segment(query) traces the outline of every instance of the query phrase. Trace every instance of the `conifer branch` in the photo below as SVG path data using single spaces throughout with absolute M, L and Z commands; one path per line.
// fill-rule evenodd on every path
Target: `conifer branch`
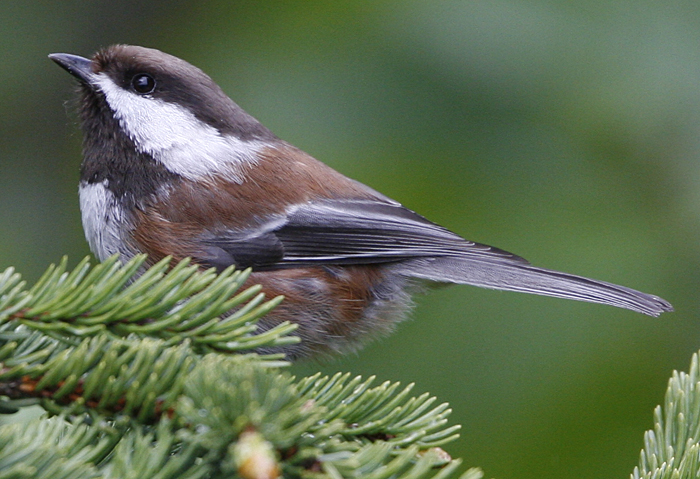
M 93 462 L 106 449 L 111 449 L 109 442 L 101 438 L 97 428 L 90 428 L 85 425 L 74 427 L 57 417 L 40 421 L 7 425 L 0 428 L 0 477 L 7 478 L 33 477 L 39 479 L 91 479 L 99 477 Z
M 452 476 L 459 464 L 438 447 L 456 438 L 458 427 L 445 424 L 451 409 L 426 394 L 411 398 L 412 387 L 388 382 L 372 387 L 374 378 L 362 379 L 339 374 L 329 378 L 317 375 L 299 380 L 278 368 L 286 364 L 273 356 L 229 354 L 263 345 L 276 346 L 296 340 L 289 325 L 255 336 L 255 321 L 277 302 L 263 303 L 256 286 L 239 293 L 248 273 L 227 270 L 217 275 L 182 262 L 170 268 L 166 260 L 145 271 L 141 256 L 122 266 L 114 258 L 92 268 L 86 259 L 69 273 L 65 261 L 50 268 L 32 288 L 28 288 L 11 268 L 0 274 L 0 410 L 7 412 L 35 402 L 59 417 L 0 427 L 0 477 L 150 477 L 179 479 L 232 476 L 261 479 L 279 477 L 317 478 L 321 477 L 442 478 Z M 478 471 L 469 470 L 464 478 L 480 477 Z
M 92 268 L 87 257 L 71 272 L 66 271 L 66 257 L 57 265 L 52 265 L 32 288 L 27 290 L 20 276 L 11 267 L 0 275 L 0 325 L 12 322 L 67 341 L 93 336 L 105 331 L 120 337 L 126 337 L 132 334 L 166 339 L 172 345 L 188 339 L 196 350 L 230 352 L 250 351 L 261 346 L 274 347 L 298 342 L 298 338 L 291 335 L 296 328 L 294 324 L 284 323 L 257 335 L 256 321 L 280 303 L 281 297 L 265 301 L 259 286 L 252 286 L 236 294 L 250 274 L 250 270 L 236 271 L 231 267 L 218 274 L 212 269 L 204 271 L 184 260 L 170 268 L 170 257 L 162 260 L 136 277 L 143 268 L 145 256 L 139 255 L 122 266 L 116 255 Z
M 25 423 L 12 424 L 0 427 L 0 478 L 74 479 L 117 479 L 142 477 L 166 479 L 193 479 L 210 477 L 213 470 L 211 462 L 200 461 L 200 452 L 195 445 L 183 443 L 177 438 L 168 421 L 164 421 L 156 428 L 149 431 L 138 425 L 128 428 L 121 424 L 74 424 L 60 417 L 36 419 Z
M 654 428 L 646 432 L 644 438 L 644 447 L 640 454 L 640 462 L 631 475 L 631 479 L 676 479 L 695 478 L 700 476 L 700 372 L 698 352 L 691 359 L 690 369 L 688 373 L 674 371 L 670 379 L 663 406 L 657 406 L 654 412 Z
M 92 414 L 106 414 L 122 423 L 119 442 L 134 445 L 131 429 L 142 428 L 160 417 L 160 428 L 168 419 L 156 414 L 156 404 L 168 409 L 178 432 L 158 441 L 152 447 L 176 451 L 186 450 L 198 457 L 189 464 L 209 464 L 208 469 L 236 469 L 260 460 L 260 450 L 268 451 L 269 463 L 285 477 L 305 477 L 314 471 L 322 471 L 333 477 L 359 477 L 371 472 L 374 477 L 444 477 L 459 465 L 433 445 L 420 442 L 427 430 L 445 434 L 455 428 L 443 427 L 442 420 L 450 411 L 440 406 L 425 415 L 429 421 L 405 420 L 423 414 L 429 401 L 408 397 L 404 390 L 394 396 L 397 385 L 388 383 L 375 388 L 367 388 L 370 382 L 338 376 L 301 380 L 307 392 L 302 395 L 295 379 L 254 355 L 242 356 L 206 355 L 193 364 L 186 345 L 166 347 L 162 340 L 132 338 L 129 342 L 104 335 L 84 340 L 78 347 L 66 347 L 61 353 L 50 355 L 48 371 L 28 389 L 26 378 L 22 377 L 20 390 L 39 394 L 48 410 L 63 414 L 86 411 Z M 369 422 L 379 403 L 391 405 L 402 412 L 403 426 L 389 441 L 384 438 L 388 435 L 379 425 Z M 351 404 L 352 415 L 345 411 L 330 420 L 324 398 L 316 402 L 314 392 L 334 383 L 327 391 L 333 391 L 334 400 Z M 133 455 L 143 454 L 142 448 L 133 448 Z M 0 436 L 13 433 L 0 428 Z M 62 379 L 72 370 L 71 380 Z M 354 429 L 373 433 L 360 435 Z M 123 459 L 131 465 L 137 459 Z M 170 466 L 182 474 L 183 468 Z M 78 356 L 86 359 L 77 365 Z M 86 365 L 95 366 L 90 370 L 84 370 Z M 349 425 L 349 418 L 358 422 Z
M 94 267 L 85 259 L 72 271 L 66 271 L 66 260 L 50 268 L 31 289 L 11 267 L 0 274 L 0 414 L 34 403 L 59 416 L 0 427 L 0 479 L 21 477 L 56 478 L 108 478 L 141 477 L 192 479 L 236 476 L 244 479 L 303 478 L 452 478 L 461 461 L 451 459 L 440 447 L 456 438 L 460 426 L 448 426 L 449 407 L 427 394 L 411 396 L 413 385 L 385 382 L 373 387 L 374 377 L 363 379 L 345 374 L 323 377 L 316 375 L 298 380 L 278 368 L 286 364 L 277 356 L 233 355 L 229 353 L 290 344 L 294 327 L 287 324 L 255 336 L 256 321 L 280 300 L 264 302 L 256 286 L 239 291 L 249 275 L 247 271 L 200 271 L 185 261 L 171 267 L 167 260 L 145 270 L 141 256 L 122 266 L 115 257 Z M 654 411 L 654 428 L 646 433 L 639 464 L 631 479 L 680 479 L 700 476 L 700 365 L 695 354 L 688 373 L 673 372 L 664 403 Z M 470 468 L 460 479 L 480 479 L 481 471 Z
M 208 355 L 198 363 L 185 387 L 185 393 L 177 411 L 188 423 L 198 422 L 207 429 L 198 437 L 207 448 L 223 450 L 244 433 L 257 433 L 285 458 L 285 467 L 294 473 L 301 468 L 313 468 L 310 459 L 321 469 L 371 456 L 378 467 L 386 468 L 390 462 L 408 474 L 408 463 L 393 463 L 399 455 L 413 466 L 445 467 L 455 461 L 439 454 L 434 442 L 424 442 L 425 437 L 436 436 L 443 443 L 455 439 L 457 427 L 445 427 L 445 418 L 450 412 L 443 404 L 427 411 L 432 402 L 426 394 L 418 398 L 408 396 L 409 387 L 396 394 L 399 383 L 385 383 L 375 388 L 369 388 L 372 378 L 365 381 L 358 377 L 348 381 L 348 375 L 337 375 L 332 378 L 315 376 L 297 382 L 287 373 L 260 367 L 248 358 L 226 358 L 219 355 Z M 382 421 L 377 420 L 376 414 L 386 409 L 392 410 L 397 428 L 386 428 Z M 227 404 L 227 408 L 215 408 L 214 404 Z

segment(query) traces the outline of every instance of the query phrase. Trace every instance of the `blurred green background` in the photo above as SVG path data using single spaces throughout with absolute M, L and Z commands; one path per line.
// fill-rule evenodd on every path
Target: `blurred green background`
M 54 51 L 90 55 L 96 48 L 118 42 L 155 47 L 184 58 L 205 70 L 241 105 L 280 136 L 336 168 L 468 238 L 512 251 L 537 264 L 623 284 L 666 297 L 678 311 L 656 319 L 609 307 L 465 287 L 445 288 L 419 298 L 414 317 L 389 338 L 374 342 L 358 354 L 330 362 L 295 365 L 297 374 L 344 371 L 415 383 L 417 392 L 429 391 L 453 406 L 452 422 L 464 425 L 461 439 L 446 449 L 496 479 L 627 477 L 637 463 L 645 430 L 652 426 L 652 409 L 661 402 L 672 369 L 685 369 L 700 344 L 700 2 L 608 1 L 286 1 L 1 1 L 0 6 L 0 267 L 15 266 L 31 280 L 66 253 L 74 264 L 88 252 L 80 224 L 76 189 L 81 140 L 76 121 L 73 80 L 45 57 Z

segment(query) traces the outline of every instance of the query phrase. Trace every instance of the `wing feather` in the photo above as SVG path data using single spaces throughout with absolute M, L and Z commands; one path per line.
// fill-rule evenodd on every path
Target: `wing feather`
M 323 264 L 368 264 L 394 262 L 411 258 L 452 255 L 484 257 L 496 262 L 528 264 L 524 259 L 499 249 L 466 240 L 444 228 L 395 203 L 387 203 L 368 200 L 324 200 L 297 205 L 289 209 L 283 217 L 276 216 L 252 230 L 208 232 L 205 241 L 211 247 L 220 248 L 228 253 L 234 263 L 240 267 L 252 266 L 262 270 Z
M 674 308 L 663 299 L 610 283 L 532 266 L 523 258 L 493 247 L 468 241 L 396 203 L 377 200 L 323 200 L 297 205 L 287 210 L 286 214 L 267 219 L 254 229 L 209 231 L 204 241 L 208 246 L 206 258 L 199 258 L 200 262 L 219 267 L 235 264 L 239 267 L 251 266 L 259 271 L 318 265 L 396 264 L 391 268 L 395 273 L 439 282 L 463 283 L 488 288 L 523 292 L 612 305 L 654 316 Z

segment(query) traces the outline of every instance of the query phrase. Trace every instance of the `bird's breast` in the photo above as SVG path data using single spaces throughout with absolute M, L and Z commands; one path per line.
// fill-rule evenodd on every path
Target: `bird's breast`
M 130 228 L 129 220 L 114 194 L 108 189 L 107 180 L 91 183 L 82 181 L 79 188 L 79 195 L 81 214 L 84 233 L 93 254 L 101 261 L 117 253 L 122 254 L 125 261 L 136 253 L 129 248 L 124 241 L 125 234 Z

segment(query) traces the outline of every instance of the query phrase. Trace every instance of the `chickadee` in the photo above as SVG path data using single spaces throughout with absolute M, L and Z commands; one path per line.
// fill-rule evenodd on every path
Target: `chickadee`
M 673 309 L 666 300 L 618 285 L 533 266 L 524 259 L 499 249 L 468 241 L 364 185 L 346 177 L 278 137 L 233 102 L 204 72 L 182 60 L 154 49 L 119 44 L 97 52 L 91 59 L 60 53 L 48 56 L 80 81 L 80 113 L 84 138 L 79 193 L 83 227 L 91 249 L 100 261 L 118 252 L 124 261 L 139 253 L 147 253 L 151 264 L 170 254 L 176 261 L 189 256 L 202 267 L 252 268 L 249 284 L 260 284 L 268 297 L 285 295 L 282 304 L 260 322 L 265 329 L 287 320 L 299 325 L 300 344 L 283 349 L 290 359 L 355 349 L 365 339 L 388 333 L 411 307 L 411 295 L 427 284 L 459 283 L 612 305 L 653 316 Z

